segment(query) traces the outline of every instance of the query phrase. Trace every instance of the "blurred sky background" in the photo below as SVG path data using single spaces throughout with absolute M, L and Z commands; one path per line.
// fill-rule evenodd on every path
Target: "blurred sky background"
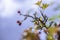
M 16 22 L 17 20 L 21 20 L 25 17 L 19 15 L 19 14 L 16 12 L 20 10 L 22 14 L 25 14 L 30 8 L 32 10 L 30 15 L 32 15 L 34 11 L 37 11 L 39 14 L 38 6 L 33 3 L 35 3 L 39 0 L 0 0 L 0 40 L 19 40 L 20 39 L 21 40 L 22 35 L 21 35 L 24 29 L 28 28 L 29 27 L 33 26 L 33 23 L 30 22 L 31 19 L 29 18 L 25 21 L 23 22 L 21 26 L 19 26 Z M 60 14 L 60 0 L 43 0 L 43 3 L 46 3 L 51 4 L 49 3 L 54 3 L 54 4 L 49 6 L 45 11 L 44 13 L 49 17 L 51 17 L 51 16 L 56 14 Z M 58 7 L 59 6 L 58 10 L 53 10 Z M 59 20 L 57 20 L 55 21 L 60 22 Z

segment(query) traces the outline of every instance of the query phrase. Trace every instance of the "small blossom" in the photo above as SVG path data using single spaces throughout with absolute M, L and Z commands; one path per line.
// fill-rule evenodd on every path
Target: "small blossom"
M 26 36 L 27 34 L 27 32 L 24 32 L 23 35 Z

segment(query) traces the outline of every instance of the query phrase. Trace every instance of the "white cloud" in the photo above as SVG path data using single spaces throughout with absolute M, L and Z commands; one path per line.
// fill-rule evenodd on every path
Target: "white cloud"
M 16 10 L 21 7 L 20 4 L 15 3 L 11 0 L 2 0 L 1 4 L 2 4 L 2 7 L 5 9 L 2 10 L 1 17 L 10 17 L 14 15 L 14 12 L 13 14 L 14 10 Z M 0 5 L 0 6 L 1 6 L 1 5 Z
M 33 6 L 31 5 L 35 5 L 33 4 L 39 0 L 26 0 L 24 3 L 23 1 L 21 5 L 21 3 L 17 3 L 16 1 L 12 0 L 2 0 L 2 2 L 0 4 L 1 4 L 0 7 L 0 12 L 1 14 L 0 15 L 3 17 L 12 17 L 14 14 L 15 10 L 22 9 L 21 11 L 24 13 L 32 7 Z M 55 0 L 43 0 L 43 2 L 45 2 L 49 3 L 54 1 L 58 2 Z M 36 6 L 33 7 L 34 9 L 35 7 Z
M 22 2 L 22 4 L 18 2 L 18 3 L 13 0 L 2 0 L 1 5 L 0 5 L 1 7 L 0 8 L 2 9 L 0 11 L 1 11 L 1 14 L 0 15 L 1 15 L 1 17 L 4 17 L 5 18 L 5 17 L 12 17 L 15 14 L 13 13 L 15 10 L 20 9 L 22 7 L 22 9 L 24 9 L 24 10 L 21 11 L 25 11 L 28 10 L 29 8 L 31 8 L 32 5 L 36 2 L 36 0 L 33 0 L 33 1 L 32 0 L 27 0 L 25 2 Z M 25 10 L 25 9 L 27 9 Z M 2 6 L 1 6 L 2 5 Z M 2 11 L 1 11 L 2 10 Z

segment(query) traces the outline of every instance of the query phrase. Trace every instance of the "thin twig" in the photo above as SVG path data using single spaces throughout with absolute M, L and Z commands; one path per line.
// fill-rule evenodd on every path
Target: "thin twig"
M 32 16 L 30 15 L 19 14 L 23 16 L 34 18 L 32 19 L 36 19 Z

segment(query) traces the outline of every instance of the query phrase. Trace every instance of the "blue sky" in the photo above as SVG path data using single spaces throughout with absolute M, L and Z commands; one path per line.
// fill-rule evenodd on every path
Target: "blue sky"
M 34 9 L 33 10 L 31 13 L 34 13 L 32 12 L 37 11 L 39 14 L 38 8 L 39 7 L 33 4 L 39 0 L 0 0 L 0 36 L 1 34 L 0 39 L 3 40 L 18 40 L 22 37 L 20 37 L 24 29 L 25 29 L 29 27 L 33 26 L 33 23 L 30 22 L 31 19 L 29 18 L 25 21 L 23 22 L 21 26 L 19 26 L 16 22 L 17 20 L 21 20 L 25 17 L 23 17 L 18 14 L 17 13 L 18 9 L 19 10 L 24 14 L 30 9 Z M 54 2 L 54 4 L 50 6 L 46 9 L 44 13 L 49 17 L 50 17 L 55 14 L 60 14 L 60 10 L 54 11 L 54 7 L 55 8 L 60 5 L 60 1 L 58 0 L 43 0 L 43 4 L 45 2 L 46 4 L 46 2 L 50 4 L 50 2 Z M 47 10 L 48 10 L 48 11 L 47 12 Z M 32 15 L 33 14 L 31 14 L 31 15 Z M 59 21 L 59 20 L 58 19 L 58 21 Z

